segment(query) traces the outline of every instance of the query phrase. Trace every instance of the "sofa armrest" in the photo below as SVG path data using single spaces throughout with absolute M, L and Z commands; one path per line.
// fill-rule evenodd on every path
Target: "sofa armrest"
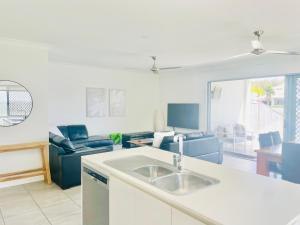
M 66 154 L 62 147 L 58 147 L 58 146 L 51 143 L 49 147 L 49 160 L 51 175 L 52 180 L 58 183 L 60 178 L 61 165 L 60 161 L 61 157 L 62 156 Z
M 62 155 L 66 154 L 66 153 L 63 148 L 56 145 L 52 143 L 51 143 L 49 147 L 49 154 L 58 155 Z

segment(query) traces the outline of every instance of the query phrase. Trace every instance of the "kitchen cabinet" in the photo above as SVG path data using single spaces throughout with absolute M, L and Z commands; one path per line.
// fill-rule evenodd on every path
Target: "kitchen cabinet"
M 135 216 L 136 214 L 135 221 L 135 225 L 171 225 L 171 207 L 163 202 L 155 198 L 148 194 L 136 189 L 134 198 L 135 200 Z
M 111 176 L 109 186 L 110 184 L 109 197 L 110 198 L 109 211 L 110 225 L 155 225 L 171 225 L 171 208 L 170 206 L 134 187 L 116 178 L 112 177 Z
M 109 182 L 109 224 L 112 225 L 133 225 L 134 223 L 134 189 L 129 185 L 113 177 L 110 177 Z
M 187 215 L 163 202 L 140 190 L 116 178 L 111 177 L 109 183 L 110 190 L 109 191 L 109 213 L 110 225 L 170 225 L 205 225 L 205 224 Z

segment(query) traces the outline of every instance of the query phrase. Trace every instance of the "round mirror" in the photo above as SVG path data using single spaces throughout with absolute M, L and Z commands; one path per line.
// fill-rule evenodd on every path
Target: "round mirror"
M 28 118 L 32 110 L 33 104 L 32 98 L 30 94 L 27 89 L 23 86 L 16 82 L 4 80 L 0 81 L 0 126 L 5 127 L 16 125 L 22 122 Z

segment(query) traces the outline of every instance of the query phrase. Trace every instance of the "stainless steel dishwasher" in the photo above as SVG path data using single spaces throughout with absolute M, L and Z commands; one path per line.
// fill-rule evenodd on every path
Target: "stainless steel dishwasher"
M 92 170 L 84 166 L 83 165 L 82 174 L 82 208 L 83 216 L 82 214 L 83 225 L 109 225 L 109 180 L 107 176 L 98 172 Z

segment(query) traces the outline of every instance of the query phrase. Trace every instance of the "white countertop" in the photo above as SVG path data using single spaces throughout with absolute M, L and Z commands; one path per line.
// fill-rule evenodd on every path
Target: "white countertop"
M 141 147 L 134 149 L 117 151 L 84 156 L 82 162 L 97 170 L 104 172 L 109 176 L 114 176 L 132 185 L 182 211 L 204 222 L 211 224 L 238 225 L 286 225 L 300 213 L 300 185 L 295 184 L 258 175 L 247 173 L 197 159 L 188 157 L 183 157 L 183 164 L 184 168 L 192 171 L 218 179 L 220 183 L 187 195 L 181 196 L 172 195 L 140 180 L 115 169 L 103 163 L 104 161 L 109 160 L 136 155 L 143 155 L 172 164 L 172 153 L 149 147 Z

